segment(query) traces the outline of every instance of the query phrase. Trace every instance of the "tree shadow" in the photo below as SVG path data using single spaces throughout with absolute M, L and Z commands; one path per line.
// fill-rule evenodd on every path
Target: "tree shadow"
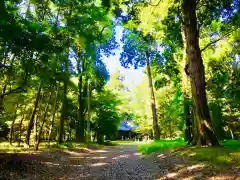
M 161 170 L 163 172 L 157 179 L 201 179 L 240 179 L 240 165 L 239 167 L 240 161 L 239 156 L 235 157 L 235 153 L 240 153 L 240 151 L 236 149 L 231 149 L 222 147 L 220 148 L 184 148 L 171 152 L 156 154 L 155 157 L 158 166 Z
M 99 153 L 88 150 L 81 148 L 75 148 L 73 149 L 66 149 L 62 150 L 56 149 L 44 149 L 40 151 L 33 153 L 26 152 L 18 153 L 0 153 L 0 179 L 62 179 L 74 179 L 89 178 L 93 175 L 92 171 L 97 168 L 102 168 L 109 164 L 105 161 L 106 157 L 100 155 Z M 108 153 L 106 150 L 104 153 Z

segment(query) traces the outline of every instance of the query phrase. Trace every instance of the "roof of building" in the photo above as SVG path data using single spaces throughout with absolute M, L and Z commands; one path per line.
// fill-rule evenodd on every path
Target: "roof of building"
M 118 129 L 118 130 L 125 131 L 130 131 L 135 129 L 139 126 L 134 125 L 132 121 L 126 120 L 122 120 L 120 125 Z

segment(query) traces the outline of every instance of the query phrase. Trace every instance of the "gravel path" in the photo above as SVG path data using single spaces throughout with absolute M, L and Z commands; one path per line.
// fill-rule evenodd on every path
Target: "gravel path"
M 137 148 L 137 144 L 128 144 L 111 147 L 107 147 L 101 150 L 96 150 L 89 152 L 85 152 L 81 149 L 66 150 L 62 151 L 58 150 L 44 151 L 37 154 L 30 155 L 28 154 L 20 155 L 18 154 L 13 157 L 9 158 L 7 162 L 3 163 L 0 167 L 0 179 L 30 179 L 50 179 L 48 180 L 63 179 L 106 180 L 142 180 L 140 179 L 149 180 L 155 179 L 159 174 L 159 170 L 152 157 L 145 158 L 141 158 L 139 154 L 136 152 Z
M 182 158 L 174 156 L 169 152 L 161 153 L 161 152 L 146 156 L 142 156 L 137 153 L 136 152 L 138 144 L 126 144 L 112 147 L 106 147 L 101 150 L 92 150 L 77 148 L 62 151 L 57 149 L 44 150 L 33 154 L 28 152 L 8 155 L 5 159 L 0 158 L 0 180 L 4 179 L 11 180 L 55 180 L 59 179 L 74 180 L 153 180 L 176 179 L 192 180 L 196 179 L 223 180 L 227 179 L 232 180 L 240 180 L 240 167 L 233 166 L 231 169 L 224 169 L 224 171 L 218 171 L 214 170 L 214 167 L 209 167 L 202 163 L 198 163 L 190 162 Z

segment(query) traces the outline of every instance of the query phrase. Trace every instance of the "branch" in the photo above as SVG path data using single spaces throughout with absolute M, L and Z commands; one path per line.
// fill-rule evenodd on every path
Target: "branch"
M 11 89 L 7 92 L 1 94 L 1 97 L 3 97 L 10 94 L 15 93 L 19 93 L 23 91 L 25 86 L 26 85 L 21 85 L 23 86 L 20 86 L 14 89 Z
M 106 28 L 109 26 L 107 25 L 103 27 L 100 33 L 100 36 L 104 35 L 103 34 L 103 32 L 105 29 Z
M 201 52 L 202 52 L 212 45 L 221 40 L 225 37 L 224 36 L 222 37 L 217 39 L 213 41 L 212 41 L 206 45 L 202 50 L 201 48 Z
M 161 0 L 158 0 L 160 1 L 156 4 L 155 5 L 150 3 L 151 2 L 147 3 L 147 4 L 151 6 L 158 6 L 160 4 Z
M 223 39 L 232 33 L 233 31 L 231 31 L 227 33 L 221 37 L 213 41 L 212 41 L 206 45 L 203 49 L 199 50 L 202 52 L 212 45 L 219 41 Z M 235 31 L 237 30 L 233 30 Z

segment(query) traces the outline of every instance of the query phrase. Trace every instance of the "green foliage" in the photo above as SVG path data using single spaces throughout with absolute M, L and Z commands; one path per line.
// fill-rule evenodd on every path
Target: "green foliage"
M 183 131 L 184 124 L 183 117 L 183 113 L 182 94 L 180 90 L 181 89 L 177 89 L 173 86 L 172 85 L 168 86 L 164 86 L 164 87 L 159 89 L 156 93 L 158 109 L 158 117 L 161 133 L 162 138 L 171 138 L 175 139 L 177 137 L 184 136 L 182 135 Z
M 103 139 L 100 139 L 104 136 L 109 139 L 115 136 L 116 136 L 118 125 L 119 127 L 120 120 L 120 116 L 118 112 L 118 108 L 117 107 L 120 103 L 115 94 L 108 90 L 105 90 L 100 93 L 96 96 L 95 105 L 96 106 L 95 117 L 93 118 L 95 125 L 95 130 L 97 134 L 97 137 L 99 137 L 98 141 L 103 144 Z

